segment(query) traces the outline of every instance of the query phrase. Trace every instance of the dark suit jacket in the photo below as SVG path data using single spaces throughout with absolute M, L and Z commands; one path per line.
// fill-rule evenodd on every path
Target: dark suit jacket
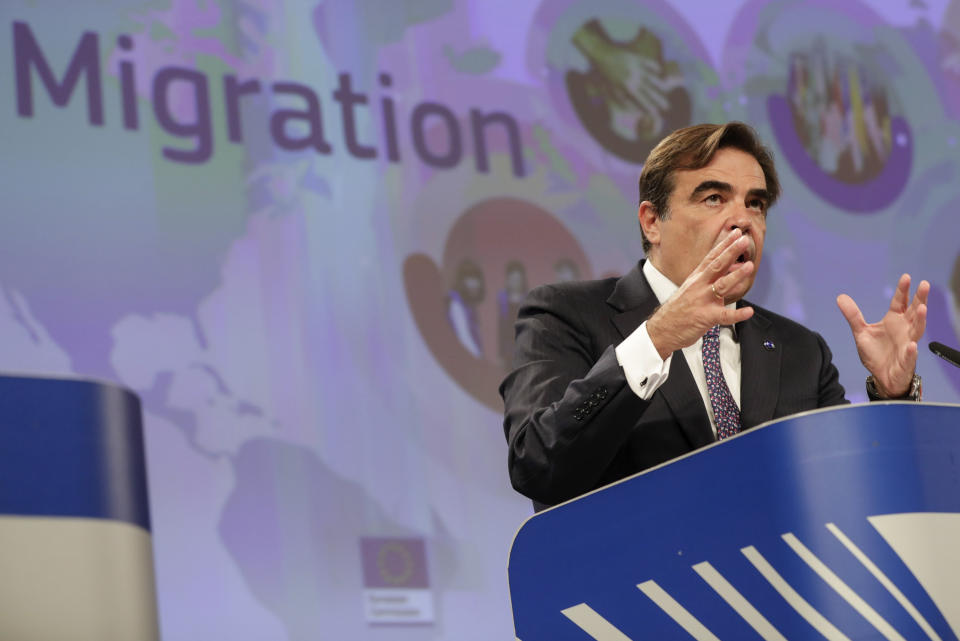
M 561 502 L 712 443 L 715 439 L 701 397 L 681 351 L 674 354 L 668 379 L 647 402 L 639 398 L 629 387 L 614 351 L 616 346 L 652 314 L 658 302 L 641 270 L 642 262 L 623 278 L 543 286 L 532 291 L 517 315 L 515 368 L 499 387 L 505 403 L 504 431 L 509 445 L 509 472 L 514 488 L 532 499 L 537 510 Z M 846 402 L 829 349 L 821 336 L 790 320 L 754 305 L 754 317 L 736 326 L 741 353 L 741 421 L 744 429 L 793 413 Z

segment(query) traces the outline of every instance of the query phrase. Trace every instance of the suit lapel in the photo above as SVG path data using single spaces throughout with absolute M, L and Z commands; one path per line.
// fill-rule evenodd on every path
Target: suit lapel
M 613 291 L 606 302 L 619 312 L 612 317 L 613 322 L 623 339 L 628 336 L 653 313 L 659 303 L 642 272 L 643 260 L 629 272 L 617 281 Z
M 741 356 L 741 422 L 745 429 L 773 419 L 778 398 L 780 382 L 780 366 L 782 347 L 775 326 L 755 308 L 754 316 L 737 326 Z
M 679 426 L 695 448 L 714 442 L 714 435 L 701 396 L 682 352 L 674 352 L 671 362 L 669 377 L 658 390 L 677 419 Z M 611 318 L 622 338 L 626 338 L 653 313 L 659 303 L 642 272 L 642 261 L 618 281 L 607 303 L 619 311 Z

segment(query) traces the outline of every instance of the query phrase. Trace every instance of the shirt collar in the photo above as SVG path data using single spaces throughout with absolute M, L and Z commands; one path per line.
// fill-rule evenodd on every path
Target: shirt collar
M 648 258 L 644 262 L 642 270 L 659 303 L 662 304 L 672 296 L 677 291 L 679 287 L 675 284 L 656 268 Z

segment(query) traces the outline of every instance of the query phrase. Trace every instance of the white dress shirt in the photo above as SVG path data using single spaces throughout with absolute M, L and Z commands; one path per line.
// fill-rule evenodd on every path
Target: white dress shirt
M 649 400 L 655 392 L 668 378 L 672 354 L 665 359 L 661 359 L 648 334 L 646 321 L 615 348 L 619 364 L 623 369 L 628 383 L 632 391 L 645 400 Z M 731 326 L 721 326 L 719 340 L 719 349 L 722 372 L 734 401 L 740 406 L 741 374 L 741 357 L 738 343 Z M 702 337 L 682 351 L 699 390 L 712 428 L 716 436 L 716 422 L 710 401 L 702 358 Z M 643 272 L 655 295 L 661 304 L 668 300 L 679 288 L 648 261 L 643 264 Z M 726 306 L 734 310 L 735 302 Z

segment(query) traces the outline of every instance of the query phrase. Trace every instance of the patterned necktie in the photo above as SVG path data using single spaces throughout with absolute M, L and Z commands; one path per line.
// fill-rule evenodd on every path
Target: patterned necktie
M 718 439 L 722 440 L 741 431 L 740 412 L 730 392 L 722 373 L 719 356 L 719 326 L 714 326 L 704 335 L 702 343 L 702 357 L 710 400 L 716 422 Z

